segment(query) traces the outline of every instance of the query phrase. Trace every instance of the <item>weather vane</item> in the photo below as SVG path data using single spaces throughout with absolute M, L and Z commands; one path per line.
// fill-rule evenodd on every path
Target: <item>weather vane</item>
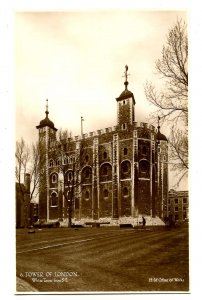
M 124 71 L 125 77 L 126 82 L 128 78 L 128 76 L 129 76 L 131 75 L 127 73 L 128 71 L 128 66 L 126 64 L 125 69 L 125 73 Z
M 158 115 L 158 131 L 160 128 L 160 119 L 161 119 Z
M 46 115 L 48 115 L 49 114 L 48 109 L 48 99 L 46 99 Z
M 128 71 L 128 67 L 126 64 L 125 69 L 124 76 L 122 77 L 125 77 L 125 82 L 124 83 L 126 91 L 127 89 L 128 83 L 127 79 L 129 78 L 127 77 L 131 75 L 127 73 Z

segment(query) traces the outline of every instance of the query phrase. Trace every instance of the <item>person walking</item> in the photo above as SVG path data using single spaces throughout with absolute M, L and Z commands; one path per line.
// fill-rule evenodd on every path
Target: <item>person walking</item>
M 144 229 L 146 224 L 146 220 L 142 215 L 142 219 L 143 229 Z

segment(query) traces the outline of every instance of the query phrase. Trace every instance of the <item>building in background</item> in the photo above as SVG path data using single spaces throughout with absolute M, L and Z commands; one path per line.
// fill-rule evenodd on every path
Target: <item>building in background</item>
M 20 183 L 16 183 L 16 226 L 17 228 L 22 227 L 28 227 L 26 226 L 30 225 L 30 174 L 26 173 L 24 177 L 24 184 Z
M 24 184 L 20 183 L 16 183 L 16 228 L 22 228 L 30 226 L 32 224 L 38 220 L 38 203 L 30 202 L 30 174 L 26 173 L 24 177 Z
M 68 149 L 62 161 L 58 161 L 52 153 L 57 151 L 58 147 L 65 147 L 65 144 L 59 146 L 56 136 L 57 129 L 49 118 L 48 105 L 46 108 L 46 116 L 37 127 L 39 134 L 39 140 L 45 150 L 41 154 L 41 160 L 42 162 L 40 180 L 39 203 L 39 219 L 47 221 L 58 220 L 66 220 L 68 212 L 63 193 L 67 193 L 66 187 L 62 188 L 60 180 L 60 173 L 58 163 L 65 164 L 68 162 L 69 169 L 66 175 L 68 179 L 72 178 L 72 173 L 71 160 L 74 160 L 77 152 L 80 148 L 83 140 L 85 140 L 85 147 L 86 151 L 80 169 L 80 176 L 81 182 L 75 189 L 75 197 L 73 207 L 73 219 L 82 221 L 87 219 L 96 220 L 107 220 L 110 222 L 124 218 L 137 218 L 144 215 L 149 219 L 162 219 L 168 214 L 166 209 L 168 198 L 168 147 L 167 138 L 161 133 L 159 123 L 157 131 L 154 126 L 144 123 L 137 123 L 135 120 L 135 107 L 136 101 L 133 93 L 128 90 L 128 68 L 126 65 L 125 76 L 124 89 L 120 96 L 116 98 L 117 108 L 117 124 L 112 128 L 110 127 L 77 136 L 66 143 L 71 143 L 71 151 Z
M 189 219 L 189 196 L 188 191 L 176 191 L 172 189 L 171 189 L 168 194 L 168 216 L 174 221 L 182 222 L 188 219 Z

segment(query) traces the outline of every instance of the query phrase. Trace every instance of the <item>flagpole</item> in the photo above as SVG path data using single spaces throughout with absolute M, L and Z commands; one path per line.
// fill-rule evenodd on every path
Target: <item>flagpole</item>
M 83 122 L 84 120 L 82 116 L 81 117 L 81 138 L 83 138 Z

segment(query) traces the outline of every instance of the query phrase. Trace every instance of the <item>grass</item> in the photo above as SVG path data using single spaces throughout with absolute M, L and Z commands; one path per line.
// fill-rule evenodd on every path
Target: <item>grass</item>
M 33 234 L 29 234 L 24 230 L 17 230 L 17 256 L 16 261 L 17 275 L 33 285 L 38 291 L 45 292 L 96 292 L 125 291 L 129 292 L 146 291 L 189 291 L 188 242 L 188 228 L 177 228 L 169 231 L 163 230 L 141 230 L 113 228 L 107 228 L 85 228 L 77 230 L 64 228 L 52 229 L 44 229 Z M 41 282 L 33 282 L 33 274 L 29 276 L 24 272 L 42 272 Z M 74 272 L 74 276 L 70 276 L 70 273 L 65 276 L 57 272 Z

